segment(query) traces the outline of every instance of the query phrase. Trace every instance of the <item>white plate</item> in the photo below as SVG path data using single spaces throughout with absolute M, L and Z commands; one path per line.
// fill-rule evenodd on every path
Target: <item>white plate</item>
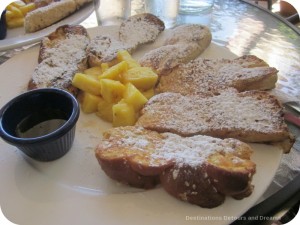
M 89 224 L 128 224 L 132 225 L 169 224 L 177 225 L 188 224 L 228 224 L 241 215 L 255 203 L 265 191 L 270 183 L 278 167 L 283 152 L 275 147 L 264 145 L 252 144 L 255 150 L 253 159 L 257 166 L 257 172 L 254 177 L 253 183 L 255 187 L 253 194 L 249 197 L 239 201 L 228 197 L 223 205 L 213 209 L 206 209 L 180 201 L 170 196 L 160 187 L 148 191 L 137 189 L 122 185 L 108 178 L 102 171 L 94 155 L 94 148 L 101 139 L 101 133 L 112 125 L 100 120 L 97 116 L 81 113 L 77 126 L 76 136 L 73 147 L 68 154 L 56 161 L 44 163 L 35 161 L 28 158 L 15 148 L 0 140 L 0 178 L 1 182 L 0 195 L 0 202 L 4 215 L 10 220 L 18 224 L 27 225 L 37 224 L 41 225 L 48 224 L 70 224 L 74 225 Z M 0 107 L 15 96 L 24 91 L 33 70 L 37 63 L 38 47 L 36 46 L 17 55 L 0 66 L 1 81 L 0 86 Z M 224 57 L 231 58 L 235 56 L 226 49 L 213 44 L 201 55 L 210 58 Z M 154 44 L 149 44 L 138 50 L 134 55 L 136 59 L 147 50 L 160 45 L 167 32 L 166 30 Z M 111 27 L 89 29 L 90 36 L 94 36 L 99 33 L 108 33 L 117 34 L 116 30 Z
M 23 27 L 19 28 L 12 29 L 8 29 L 6 38 L 4 40 L 0 40 L 0 51 L 2 51 L 27 45 L 40 41 L 43 37 L 49 34 L 55 30 L 58 27 L 65 24 L 78 24 L 85 20 L 93 11 L 94 9 L 93 3 L 90 3 L 85 6 L 84 6 L 76 12 L 75 13 L 56 23 L 46 28 L 36 32 L 32 33 L 28 33 L 26 34 L 24 29 Z

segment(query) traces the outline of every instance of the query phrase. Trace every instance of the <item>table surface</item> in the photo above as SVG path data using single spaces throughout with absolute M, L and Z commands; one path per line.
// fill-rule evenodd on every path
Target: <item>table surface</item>
M 276 92 L 284 102 L 289 100 L 300 101 L 300 31 L 296 28 L 268 12 L 239 0 L 216 0 L 212 11 L 197 15 L 178 15 L 177 20 L 177 24 L 190 23 L 198 23 L 206 25 L 210 27 L 213 38 L 213 42 L 228 49 L 233 53 L 240 56 L 247 54 L 253 54 L 264 60 L 271 66 L 279 70 L 279 77 L 276 88 Z M 283 156 L 282 161 L 274 180 L 261 200 L 266 198 L 284 186 L 299 174 L 300 156 L 300 148 L 296 147 L 300 145 L 299 132 L 298 128 L 291 125 L 290 127 L 297 138 L 296 143 L 290 153 Z M 12 57 L 19 52 L 31 47 L 29 45 L 21 48 L 0 52 L 0 64 Z M 132 15 L 143 12 L 143 0 L 132 0 Z M 84 21 L 81 24 L 87 28 L 97 26 L 96 17 L 94 13 Z

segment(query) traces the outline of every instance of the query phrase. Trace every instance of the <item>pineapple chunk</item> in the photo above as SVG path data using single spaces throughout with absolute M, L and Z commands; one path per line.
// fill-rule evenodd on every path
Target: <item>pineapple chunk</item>
M 99 96 L 93 95 L 87 92 L 84 92 L 83 98 L 82 101 L 82 111 L 85 113 L 93 113 L 98 111 L 98 105 L 101 99 L 101 97 Z
M 21 10 L 17 7 L 11 4 L 7 6 L 6 9 L 6 10 L 10 11 L 15 15 L 12 17 L 17 18 L 23 18 L 24 16 Z
M 98 76 L 101 75 L 102 71 L 102 68 L 99 66 L 94 66 L 96 67 L 92 67 L 85 70 L 84 71 L 83 73 L 89 75 L 91 75 L 97 78 L 98 80 Z
M 136 112 L 140 110 L 148 100 L 147 99 L 135 86 L 130 83 L 127 83 L 126 85 L 126 89 L 124 93 L 124 101 L 130 105 L 132 105 Z
M 131 55 L 129 54 L 127 50 L 119 50 L 117 54 L 117 58 L 119 62 L 126 61 L 128 65 L 128 69 L 130 69 L 136 67 L 140 67 L 140 65 L 137 61 L 133 59 Z
M 7 20 L 7 28 L 11 29 L 12 28 L 22 27 L 24 24 L 24 18 L 22 17 L 18 18 L 20 17 L 16 18 L 13 18 L 9 20 Z
M 23 1 L 15 1 L 10 4 L 10 5 L 14 6 L 18 8 L 19 8 L 26 5 Z
M 152 88 L 148 90 L 141 93 L 149 100 L 152 96 L 153 97 L 155 93 L 154 94 L 154 89 Z
M 120 75 L 124 72 L 126 72 L 128 67 L 127 62 L 123 61 L 111 67 L 104 71 L 102 75 L 99 76 L 99 79 L 106 79 L 119 80 L 121 79 Z
M 21 10 L 24 16 L 26 16 L 27 13 L 34 10 L 35 8 L 36 10 L 36 6 L 35 3 L 29 3 L 29 4 L 21 6 L 19 9 Z
M 15 14 L 11 11 L 7 10 L 5 15 L 6 17 L 6 21 L 8 21 L 14 18 L 15 16 Z
M 109 69 L 109 64 L 107 63 L 102 63 L 101 66 L 102 72 L 107 71 L 105 70 Z
M 136 116 L 134 108 L 130 105 L 123 101 L 120 101 L 120 102 L 114 105 L 113 105 L 112 109 L 113 113 L 113 127 L 124 126 L 130 126 L 135 124 L 136 120 Z
M 99 81 L 98 76 L 94 74 L 85 74 L 87 77 L 97 81 L 98 83 Z
M 112 109 L 113 105 L 114 104 L 106 102 L 103 98 L 100 97 L 100 100 L 98 104 L 98 112 L 95 114 L 99 117 L 105 120 L 105 121 L 112 122 L 113 120 L 113 113 Z
M 117 53 L 117 58 L 119 62 L 128 60 L 129 59 L 133 59 L 132 57 L 127 50 L 119 50 Z
M 130 69 L 125 73 L 123 75 L 123 79 L 124 83 L 131 83 L 136 87 L 141 90 L 147 90 L 154 87 L 156 83 L 158 78 L 157 74 L 153 72 L 151 68 L 145 67 L 136 67 L 131 69 Z
M 76 73 L 72 81 L 72 85 L 80 89 L 80 90 L 88 92 L 95 95 L 100 95 L 101 93 L 101 83 L 97 80 L 93 79 L 93 78 L 81 73 Z
M 125 87 L 121 82 L 113 80 L 107 79 L 102 79 L 100 80 L 101 88 L 101 94 L 104 100 L 110 103 L 116 103 L 122 99 L 124 91 L 125 91 Z

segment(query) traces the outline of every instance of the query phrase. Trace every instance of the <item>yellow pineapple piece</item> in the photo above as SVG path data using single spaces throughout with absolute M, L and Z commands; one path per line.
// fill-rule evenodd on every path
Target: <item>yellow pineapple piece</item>
M 141 90 L 147 90 L 154 87 L 156 83 L 158 78 L 157 74 L 153 72 L 151 68 L 145 67 L 137 67 L 127 70 L 127 72 L 123 74 L 123 79 L 124 83 L 131 83 L 136 87 Z
M 15 18 L 12 18 L 6 21 L 7 28 L 11 28 L 9 29 L 13 28 L 22 27 L 24 24 L 24 18 L 22 17 L 18 18 L 19 17 Z
M 96 67 L 92 67 L 87 69 L 83 71 L 84 74 L 91 75 L 97 78 L 98 80 L 98 76 L 101 75 L 102 71 L 102 68 L 99 66 L 94 66 Z
M 99 81 L 98 76 L 94 74 L 85 74 L 86 76 L 92 79 L 97 81 L 98 83 Z
M 13 18 L 14 18 L 15 14 L 11 11 L 7 10 L 5 16 L 6 16 L 6 20 L 8 21 Z
M 87 92 L 84 92 L 81 106 L 84 113 L 93 113 L 98 111 L 98 105 L 102 97 L 94 95 Z
M 100 81 L 101 79 L 105 79 L 120 80 L 121 78 L 121 74 L 125 72 L 126 72 L 128 67 L 127 62 L 123 61 L 109 68 L 102 73 L 103 74 L 99 76 Z
M 124 90 L 125 92 L 125 87 L 121 82 L 113 80 L 107 79 L 102 79 L 100 80 L 101 88 L 101 94 L 104 100 L 110 103 L 115 103 L 119 101 L 123 98 Z
M 113 105 L 112 109 L 113 113 L 113 127 L 124 126 L 130 126 L 135 124 L 136 120 L 136 114 L 134 109 L 133 106 L 132 106 L 128 104 L 124 101 L 120 101 L 120 102 L 114 105 Z
M 27 13 L 34 10 L 35 8 L 36 10 L 36 6 L 35 3 L 29 3 L 29 4 L 21 6 L 19 9 L 21 10 L 24 16 L 26 16 Z
M 9 4 L 13 6 L 19 8 L 26 5 L 23 1 L 15 1 Z
M 148 100 L 155 95 L 154 90 L 153 88 L 152 88 L 148 90 L 141 93 L 148 99 Z
M 124 86 L 126 86 L 126 89 L 124 93 L 124 101 L 130 105 L 132 105 L 136 112 L 140 110 L 148 100 L 135 86 L 130 83 L 128 83 Z
M 111 122 L 113 121 L 113 110 L 112 112 L 113 103 L 109 103 L 104 100 L 104 99 L 100 97 L 100 100 L 98 104 L 98 110 L 96 114 L 99 117 L 106 121 Z
M 136 67 L 140 67 L 140 64 L 134 59 L 132 57 L 127 50 L 121 50 L 117 52 L 117 58 L 119 62 L 126 61 L 128 65 L 128 69 L 130 69 Z
M 107 71 L 105 70 L 109 69 L 109 64 L 107 63 L 102 63 L 101 66 L 102 72 Z
M 76 73 L 72 81 L 72 85 L 78 88 L 83 91 L 88 92 L 94 95 L 100 95 L 101 93 L 101 84 L 98 80 L 94 79 L 93 78 L 81 73 Z
M 11 11 L 13 13 L 13 17 L 16 18 L 23 18 L 24 15 L 23 14 L 21 10 L 17 7 L 11 4 L 7 6 L 6 9 L 7 11 Z

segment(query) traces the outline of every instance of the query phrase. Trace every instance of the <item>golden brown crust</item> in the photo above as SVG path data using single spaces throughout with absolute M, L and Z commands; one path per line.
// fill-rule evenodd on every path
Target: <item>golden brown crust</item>
M 152 188 L 160 182 L 166 191 L 177 198 L 204 207 L 210 208 L 215 207 L 223 203 L 226 195 L 242 198 L 248 196 L 252 191 L 251 181 L 252 177 L 255 172 L 255 165 L 250 159 L 253 150 L 246 144 L 234 139 L 226 139 L 222 140 L 206 136 L 182 137 L 169 133 L 164 133 L 160 134 L 156 132 L 147 130 L 140 127 L 130 126 L 132 127 L 124 127 L 114 128 L 104 133 L 103 139 L 96 149 L 95 154 L 101 167 L 107 175 L 111 178 L 135 187 L 146 188 Z
M 102 169 L 109 177 L 122 183 L 125 184 L 129 185 L 133 187 L 148 189 L 154 188 L 159 182 L 159 176 L 154 174 L 155 175 L 143 175 L 135 170 L 130 163 L 128 163 L 127 159 L 121 157 L 113 158 L 109 158 L 101 157 L 98 155 L 97 159 Z
M 203 165 L 202 167 L 194 168 L 187 166 L 179 168 L 173 167 L 169 168 L 162 173 L 160 177 L 161 183 L 164 189 L 171 195 L 183 201 L 198 205 L 198 206 L 208 208 L 213 208 L 218 206 L 222 204 L 225 200 L 225 195 L 217 191 L 213 186 L 210 179 L 206 175 L 206 167 Z M 174 180 L 174 174 L 176 174 L 176 178 Z

